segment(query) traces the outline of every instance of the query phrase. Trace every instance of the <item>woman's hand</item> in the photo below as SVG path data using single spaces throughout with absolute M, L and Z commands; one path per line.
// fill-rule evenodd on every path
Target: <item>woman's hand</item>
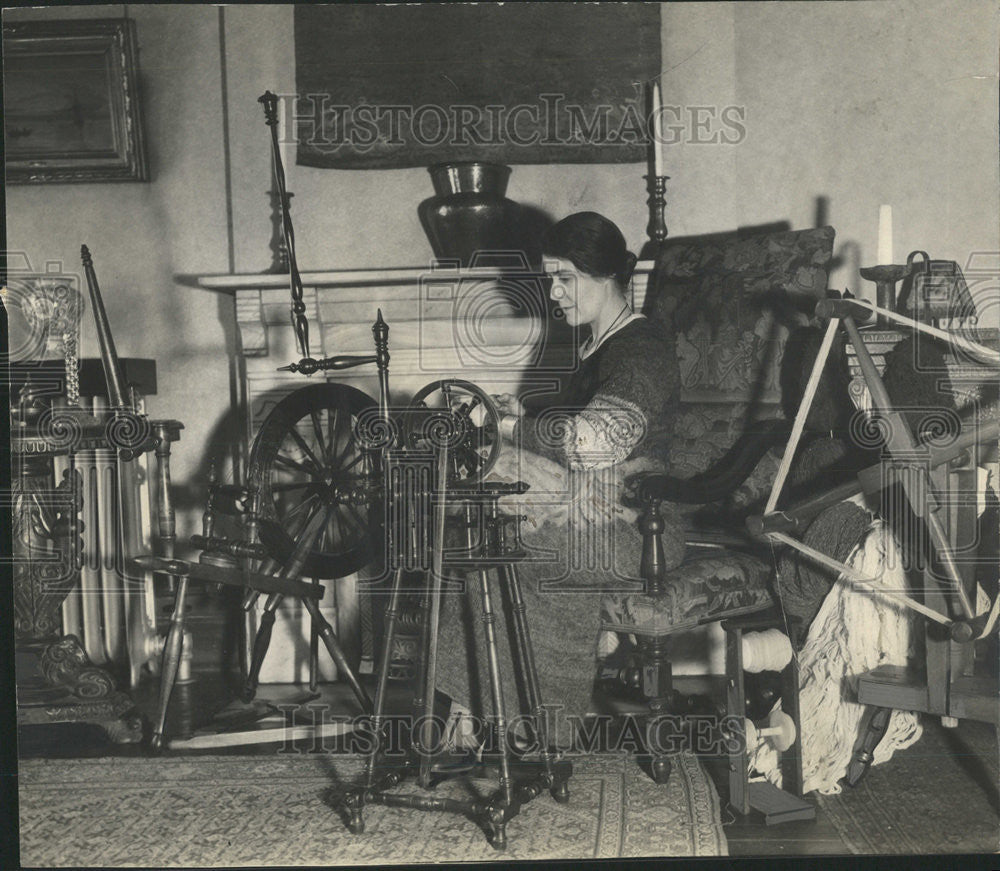
M 509 414 L 514 415 L 519 417 L 524 415 L 524 407 L 516 395 L 504 393 L 506 394 L 492 395 L 492 398 L 495 403 L 501 415 Z
M 500 414 L 499 433 L 505 441 L 511 442 L 515 441 L 515 434 L 517 426 L 524 413 L 524 408 L 519 399 L 511 394 L 502 394 L 492 396 Z

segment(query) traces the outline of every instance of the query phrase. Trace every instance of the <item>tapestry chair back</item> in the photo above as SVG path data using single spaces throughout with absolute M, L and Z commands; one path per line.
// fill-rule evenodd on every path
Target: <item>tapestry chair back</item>
M 647 316 L 662 326 L 665 339 L 674 345 L 680 369 L 679 403 L 670 450 L 670 474 L 683 479 L 706 470 L 724 455 L 734 442 L 757 422 L 788 414 L 788 403 L 782 403 L 782 366 L 789 335 L 808 326 L 816 302 L 825 296 L 834 235 L 832 226 L 806 230 L 757 233 L 737 233 L 676 239 L 665 244 L 657 260 L 644 307 Z M 776 472 L 778 458 L 770 452 L 732 498 L 736 504 L 747 504 L 767 489 Z

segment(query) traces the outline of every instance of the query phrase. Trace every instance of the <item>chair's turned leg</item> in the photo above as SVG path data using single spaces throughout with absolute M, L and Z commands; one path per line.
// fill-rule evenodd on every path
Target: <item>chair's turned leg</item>
M 268 596 L 265 605 L 254 641 L 252 655 L 245 684 L 243 689 L 242 700 L 249 703 L 255 696 L 259 681 L 259 675 L 271 641 L 273 628 L 276 617 L 276 611 L 283 598 L 282 594 L 273 593 Z
M 671 665 L 669 659 L 669 638 L 665 636 L 648 637 L 638 636 L 638 651 L 642 666 L 642 691 L 652 716 L 647 720 L 646 735 L 647 760 L 650 767 L 650 775 L 656 783 L 663 784 L 668 781 L 672 767 L 670 755 L 662 752 L 659 737 L 649 738 L 658 728 L 657 716 L 671 713 L 674 706 L 674 696 Z
M 169 629 L 163 651 L 158 704 L 151 742 L 152 750 L 159 751 L 163 746 L 165 722 L 170 698 L 177 676 L 183 646 L 185 602 L 189 580 L 187 576 L 181 576 L 177 579 L 175 600 Z

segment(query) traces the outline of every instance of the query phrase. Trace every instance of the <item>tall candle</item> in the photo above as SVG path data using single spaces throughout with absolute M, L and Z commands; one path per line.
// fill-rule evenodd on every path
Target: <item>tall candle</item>
M 659 82 L 654 80 L 652 94 L 652 105 L 651 110 L 653 117 L 652 133 L 653 141 L 653 156 L 654 164 L 653 171 L 656 176 L 664 175 L 664 164 L 662 150 L 663 145 L 662 122 L 662 109 Z
M 877 265 L 892 265 L 893 261 L 893 243 L 892 210 L 891 206 L 882 204 L 879 209 L 877 260 Z

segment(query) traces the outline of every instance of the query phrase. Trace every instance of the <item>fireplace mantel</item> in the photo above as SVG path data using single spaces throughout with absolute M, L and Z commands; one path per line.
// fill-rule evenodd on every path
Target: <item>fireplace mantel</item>
M 301 274 L 310 328 L 310 352 L 316 358 L 338 354 L 369 354 L 372 349 L 371 325 L 380 309 L 389 327 L 390 383 L 394 396 L 408 396 L 430 381 L 451 376 L 490 382 L 482 386 L 496 393 L 515 388 L 526 370 L 539 363 L 539 346 L 549 335 L 545 297 L 540 274 L 478 267 L 461 269 L 442 264 L 425 267 L 310 271 Z M 277 367 L 298 359 L 290 318 L 289 279 L 284 273 L 205 275 L 198 280 L 203 288 L 233 296 L 239 343 L 234 351 L 244 362 L 247 409 L 246 432 L 248 442 L 271 406 L 289 391 L 310 382 L 301 375 L 277 371 Z M 374 366 L 326 373 L 325 378 L 352 384 L 374 396 L 378 395 Z M 630 289 L 633 308 L 641 309 L 653 261 L 639 261 Z

